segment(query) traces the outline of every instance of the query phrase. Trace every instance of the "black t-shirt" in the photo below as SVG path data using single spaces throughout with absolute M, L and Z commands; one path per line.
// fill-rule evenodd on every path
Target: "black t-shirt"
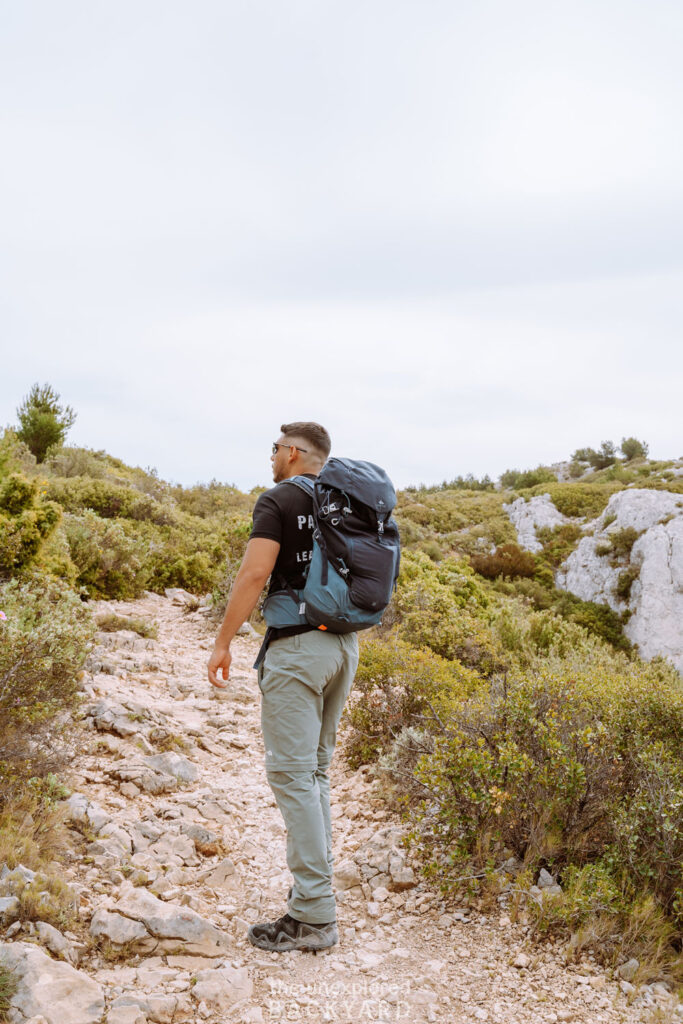
M 283 589 L 282 578 L 294 589 L 302 589 L 305 583 L 304 572 L 312 557 L 313 543 L 312 498 L 297 485 L 283 481 L 259 496 L 253 511 L 253 524 L 250 538 L 264 538 L 277 541 L 281 546 L 271 577 L 269 593 Z M 315 627 L 297 625 L 271 631 L 271 639 L 307 632 Z M 315 474 L 301 474 L 315 480 Z

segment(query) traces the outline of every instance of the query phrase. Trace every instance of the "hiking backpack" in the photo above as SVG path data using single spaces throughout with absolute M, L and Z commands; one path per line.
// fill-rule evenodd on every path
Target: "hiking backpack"
M 297 591 L 280 578 L 282 589 L 270 594 L 264 603 L 263 616 L 269 626 L 278 628 L 295 625 L 308 625 L 335 633 L 353 632 L 378 624 L 395 588 L 400 566 L 400 542 L 397 524 L 391 516 L 396 500 L 395 490 L 385 471 L 373 463 L 342 458 L 330 458 L 314 481 L 301 475 L 282 481 L 299 487 L 312 497 L 314 526 L 312 558 L 307 567 L 304 588 Z

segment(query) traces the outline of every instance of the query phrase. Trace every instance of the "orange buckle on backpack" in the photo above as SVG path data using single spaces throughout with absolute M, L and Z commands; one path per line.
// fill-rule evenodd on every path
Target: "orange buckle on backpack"
M 320 630 L 326 631 L 328 627 L 324 625 L 320 624 L 318 628 Z

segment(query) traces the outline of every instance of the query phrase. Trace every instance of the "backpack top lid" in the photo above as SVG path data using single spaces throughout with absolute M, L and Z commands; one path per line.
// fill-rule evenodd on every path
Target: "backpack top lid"
M 327 460 L 317 478 L 316 483 L 335 489 L 344 493 L 381 514 L 389 516 L 396 503 L 396 493 L 393 485 L 386 472 L 380 467 L 370 462 L 350 459 L 333 457 Z

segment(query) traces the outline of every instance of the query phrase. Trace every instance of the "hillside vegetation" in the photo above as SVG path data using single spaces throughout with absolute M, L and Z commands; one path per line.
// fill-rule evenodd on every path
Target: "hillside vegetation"
M 438 487 L 413 487 L 400 493 L 396 514 L 404 548 L 398 589 L 380 627 L 363 635 L 358 679 L 345 713 L 347 729 L 344 754 L 353 766 L 369 764 L 383 781 L 386 799 L 404 815 L 425 873 L 452 894 L 491 907 L 501 902 L 543 934 L 567 936 L 571 956 L 589 947 L 611 964 L 636 955 L 646 976 L 683 981 L 683 692 L 679 675 L 662 659 L 643 663 L 625 639 L 619 614 L 554 588 L 554 571 L 579 541 L 582 525 L 600 514 L 615 491 L 631 486 L 683 491 L 680 463 L 649 461 L 645 444 L 624 438 L 622 452 L 582 449 L 563 467 L 507 471 L 498 483 L 461 476 Z M 6 429 L 0 439 L 0 708 L 7 726 L 0 741 L 0 811 L 3 833 L 0 861 L 46 867 L 59 851 L 59 774 L 68 762 L 68 723 L 78 706 L 78 679 L 94 630 L 88 598 L 128 598 L 174 586 L 211 597 L 219 615 L 246 544 L 255 496 L 217 482 L 185 488 L 164 483 L 154 471 L 130 467 L 107 453 L 55 443 L 37 457 L 16 430 Z M 572 523 L 541 533 L 542 551 L 534 555 L 520 548 L 504 506 L 515 498 L 547 493 Z M 560 883 L 550 893 L 533 885 L 543 867 Z

